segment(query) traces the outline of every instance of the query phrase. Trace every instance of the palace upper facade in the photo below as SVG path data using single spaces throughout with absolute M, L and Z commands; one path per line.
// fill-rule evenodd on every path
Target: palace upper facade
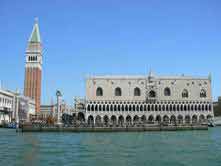
M 86 82 L 86 100 L 89 101 L 133 101 L 144 102 L 152 101 L 154 102 L 167 101 L 182 102 L 180 101 L 205 102 L 212 102 L 211 87 L 211 82 L 209 77 L 200 77 L 176 76 L 162 77 L 151 74 L 148 76 L 101 76 L 89 77 Z
M 213 117 L 212 97 L 211 90 L 211 80 L 210 76 L 204 77 L 193 77 L 181 75 L 182 76 L 157 76 L 151 72 L 146 76 L 98 76 L 88 77 L 86 81 L 86 120 L 90 121 L 96 124 L 96 120 L 103 122 L 110 122 L 110 121 L 118 123 L 120 119 L 124 122 L 126 121 L 132 123 L 135 119 L 140 121 L 141 119 L 153 122 L 154 121 L 175 121 L 179 120 L 182 124 L 185 120 L 189 122 L 203 120 Z

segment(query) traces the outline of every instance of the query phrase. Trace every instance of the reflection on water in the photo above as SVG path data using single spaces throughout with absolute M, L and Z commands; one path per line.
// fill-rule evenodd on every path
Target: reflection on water
M 1 164 L 6 166 L 11 165 L 76 165 L 114 166 L 119 165 L 123 166 L 125 165 L 130 166 L 138 165 L 181 166 L 189 166 L 193 165 L 208 166 L 221 166 L 221 127 L 208 129 L 210 131 L 194 131 L 172 132 L 137 132 L 129 133 L 125 132 L 119 133 L 17 133 L 13 130 L 4 129 L 0 129 L 0 158 Z

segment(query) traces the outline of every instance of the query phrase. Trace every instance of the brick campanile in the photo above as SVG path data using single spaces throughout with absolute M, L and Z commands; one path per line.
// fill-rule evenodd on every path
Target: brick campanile
M 31 35 L 29 39 L 28 44 L 26 51 L 26 57 L 25 72 L 24 91 L 24 95 L 29 97 L 35 100 L 36 106 L 36 107 L 35 111 L 38 112 L 40 111 L 41 97 L 41 91 L 42 63 L 42 47 L 41 42 L 39 29 L 38 22 L 36 19 L 35 22 Z

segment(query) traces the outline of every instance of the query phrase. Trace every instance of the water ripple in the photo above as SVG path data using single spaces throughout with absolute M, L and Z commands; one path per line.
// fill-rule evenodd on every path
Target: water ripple
M 41 165 L 46 166 L 51 165 L 55 166 L 66 165 L 79 165 L 114 166 L 118 165 L 125 166 L 143 165 L 166 166 L 189 166 L 193 165 L 208 166 L 220 166 L 221 160 L 221 127 L 213 128 L 208 131 L 195 131 L 173 132 L 167 132 L 121 133 L 16 133 L 14 130 L 0 129 L 1 134 L 0 137 L 0 157 L 1 165 L 22 165 Z

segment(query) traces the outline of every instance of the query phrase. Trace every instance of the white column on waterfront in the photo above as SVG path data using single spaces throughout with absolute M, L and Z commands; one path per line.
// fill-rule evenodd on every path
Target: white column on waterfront
M 57 124 L 61 124 L 61 120 L 60 113 L 61 109 L 60 111 L 61 101 L 61 97 L 62 95 L 60 91 L 58 90 L 56 91 L 57 101 Z

